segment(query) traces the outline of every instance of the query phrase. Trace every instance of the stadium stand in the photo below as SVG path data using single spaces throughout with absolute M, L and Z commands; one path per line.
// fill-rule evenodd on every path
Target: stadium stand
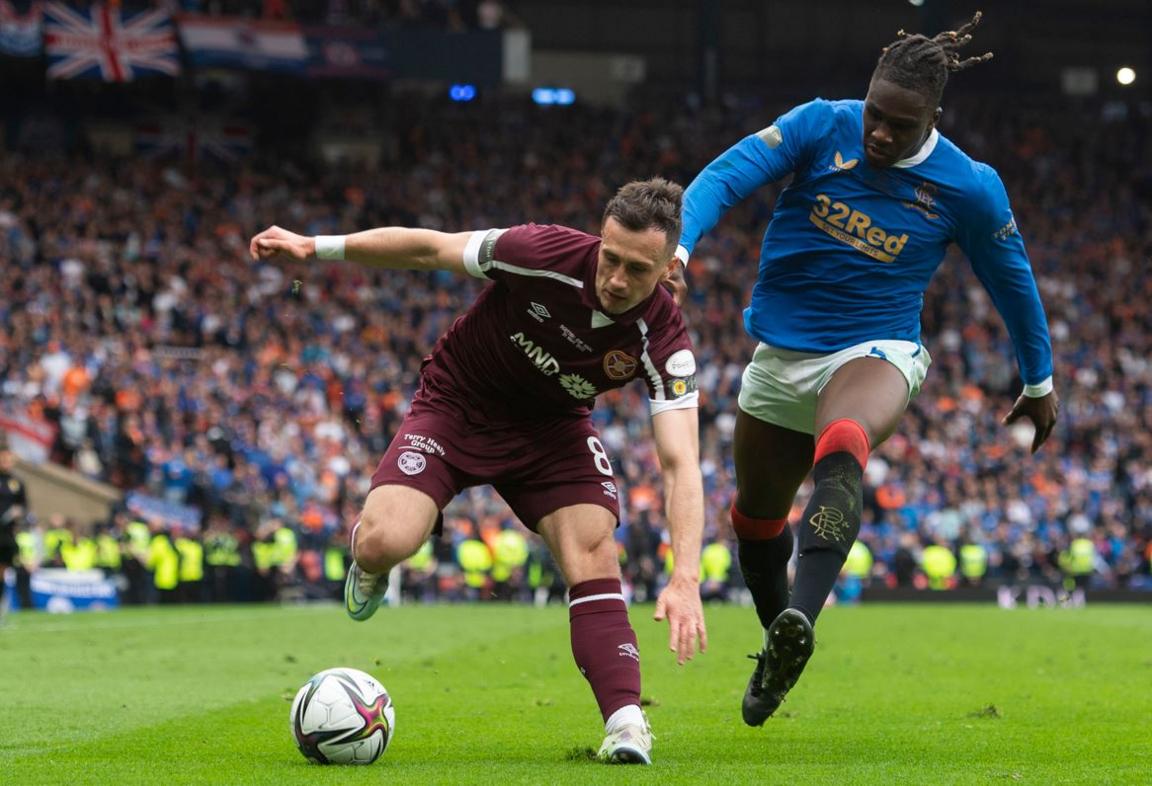
M 462 107 L 430 101 L 389 130 L 403 148 L 384 173 L 254 158 L 231 170 L 206 164 L 191 171 L 175 160 L 126 161 L 79 149 L 54 156 L 13 145 L 0 168 L 0 254 L 4 259 L 2 389 L 5 408 L 54 425 L 51 460 L 131 493 L 203 512 L 205 521 L 230 522 L 242 545 L 272 540 L 283 525 L 300 544 L 269 558 L 283 588 L 323 583 L 323 552 L 343 539 L 373 468 L 411 396 L 420 358 L 477 290 L 471 283 L 409 274 L 401 286 L 351 266 L 329 265 L 283 271 L 246 261 L 245 240 L 271 216 L 291 216 L 301 232 L 335 233 L 398 222 L 450 229 L 511 225 L 529 215 L 596 230 L 595 207 L 619 181 L 656 172 L 684 181 L 748 120 L 734 112 L 708 111 L 686 116 L 570 108 L 560 114 L 523 103 Z M 943 128 L 1005 175 L 1050 314 L 1066 415 L 1050 449 L 1025 462 L 1027 436 L 1013 439 L 997 423 L 1018 386 L 1004 328 L 960 256 L 948 261 L 925 306 L 924 329 L 936 363 L 898 434 L 871 460 L 862 540 L 876 559 L 866 578 L 896 584 L 919 581 L 923 548 L 940 540 L 956 551 L 975 543 L 988 553 L 979 581 L 1061 580 L 1072 541 L 1084 536 L 1093 542 L 1092 586 L 1148 588 L 1152 513 L 1149 286 L 1132 275 L 1152 247 L 1148 118 L 1135 116 L 1072 129 L 1040 111 L 1007 126 L 995 122 L 995 109 L 973 105 L 953 112 L 963 120 Z M 737 318 L 751 280 L 749 270 L 774 194 L 766 193 L 734 214 L 694 258 L 688 316 L 696 335 L 703 373 L 703 449 L 710 542 L 731 537 L 726 513 L 733 486 L 728 447 L 739 375 L 749 344 Z M 595 414 L 627 498 L 620 538 L 634 586 L 648 596 L 660 581 L 662 520 L 655 457 L 640 437 L 647 428 L 642 391 L 638 387 L 603 399 Z M 476 534 L 487 540 L 514 523 L 507 508 L 486 489 L 460 497 L 449 510 L 447 543 Z M 243 555 L 256 576 L 271 570 L 250 554 Z M 451 569 L 431 588 L 454 592 Z M 440 562 L 453 562 L 452 549 L 440 546 Z M 63 562 L 58 548 L 41 562 Z

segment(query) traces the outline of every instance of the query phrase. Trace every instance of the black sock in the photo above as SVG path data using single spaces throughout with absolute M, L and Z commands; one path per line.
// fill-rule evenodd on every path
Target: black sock
M 825 456 L 815 465 L 813 475 L 815 488 L 799 524 L 799 556 L 795 582 L 789 605 L 801 611 L 813 624 L 833 588 L 851 547 L 859 532 L 862 506 L 862 467 L 850 452 L 836 452 Z
M 790 528 L 786 524 L 779 536 L 766 540 L 738 540 L 738 555 L 741 572 L 754 601 L 757 614 L 763 627 L 767 628 L 781 611 L 787 607 L 789 599 L 787 566 L 793 552 L 794 538 Z

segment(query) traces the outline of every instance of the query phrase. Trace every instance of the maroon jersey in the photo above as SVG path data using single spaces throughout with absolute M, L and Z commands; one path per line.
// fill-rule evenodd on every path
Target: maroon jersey
M 594 289 L 600 238 L 570 228 L 529 224 L 504 230 L 475 231 L 464 253 L 465 268 L 473 275 L 493 281 L 439 341 L 425 362 L 417 401 L 433 406 L 444 404 L 498 423 L 589 413 L 598 394 L 641 378 L 648 388 L 653 414 L 666 409 L 696 407 L 695 359 L 679 309 L 665 288 L 658 286 L 652 296 L 622 315 L 603 314 Z

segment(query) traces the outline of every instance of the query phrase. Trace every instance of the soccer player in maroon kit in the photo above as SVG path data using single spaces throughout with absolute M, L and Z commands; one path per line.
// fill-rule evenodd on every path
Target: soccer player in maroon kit
M 303 237 L 274 226 L 255 236 L 249 245 L 253 259 L 344 259 L 374 267 L 451 271 L 493 281 L 439 341 L 422 366 L 421 381 L 410 410 L 378 466 L 352 539 L 354 561 L 345 588 L 346 611 L 356 621 L 373 615 L 386 589 L 389 570 L 416 552 L 440 525 L 442 508 L 464 487 L 491 483 L 525 524 L 545 540 L 568 584 L 572 650 L 578 667 L 590 684 L 605 721 L 606 736 L 598 755 L 609 763 L 650 763 L 651 733 L 640 707 L 640 669 L 637 639 L 628 619 L 613 532 L 620 512 L 611 464 L 589 415 L 597 394 L 641 379 L 649 390 L 654 438 L 662 470 L 675 569 L 657 604 L 654 619 L 670 622 L 670 647 L 681 663 L 707 644 L 698 584 L 703 517 L 694 354 L 675 299 L 660 283 L 678 271 L 674 251 L 680 235 L 681 187 L 660 179 L 625 184 L 606 207 L 600 237 L 560 226 L 528 225 L 460 233 L 392 227 L 339 236 Z

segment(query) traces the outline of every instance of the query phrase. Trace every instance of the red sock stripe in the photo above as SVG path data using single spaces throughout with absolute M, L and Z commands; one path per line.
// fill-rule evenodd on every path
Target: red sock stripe
M 833 421 L 823 430 L 816 441 L 815 452 L 813 463 L 817 463 L 827 455 L 837 452 L 847 452 L 852 454 L 862 468 L 866 466 L 870 449 L 869 441 L 866 432 L 858 422 L 845 418 Z
M 772 539 L 780 535 L 787 524 L 787 518 L 771 519 L 753 518 L 745 515 L 739 511 L 733 502 L 730 508 L 730 513 L 736 535 L 740 540 L 767 540 Z

